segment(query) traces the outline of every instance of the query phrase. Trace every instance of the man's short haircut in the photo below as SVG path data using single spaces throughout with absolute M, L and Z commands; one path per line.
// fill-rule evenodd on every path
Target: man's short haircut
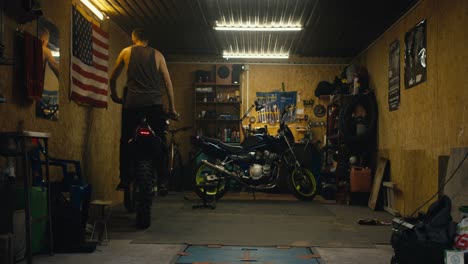
M 149 40 L 148 36 L 146 32 L 143 28 L 135 28 L 132 33 L 138 40 L 143 41 L 147 41 Z

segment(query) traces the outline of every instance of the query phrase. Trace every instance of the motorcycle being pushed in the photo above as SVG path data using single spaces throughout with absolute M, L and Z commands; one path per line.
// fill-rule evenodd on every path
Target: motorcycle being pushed
M 152 129 L 146 117 L 144 117 L 136 128 L 134 133 L 128 141 L 128 151 L 130 151 L 131 163 L 129 177 L 129 183 L 125 189 L 124 194 L 124 205 L 129 212 L 136 211 L 136 227 L 140 229 L 148 228 L 151 224 L 151 212 L 152 202 L 157 186 L 157 174 L 156 161 L 165 155 L 163 137 Z M 166 122 L 166 126 L 162 129 L 163 133 L 167 133 L 166 131 L 170 120 L 179 120 L 177 115 L 170 113 L 166 113 L 163 117 Z
M 226 192 L 228 179 L 234 179 L 242 186 L 254 191 L 265 191 L 273 189 L 278 185 L 280 179 L 280 168 L 287 168 L 287 173 L 281 175 L 286 175 L 289 189 L 298 200 L 313 200 L 317 193 L 319 184 L 316 176 L 299 162 L 294 152 L 294 137 L 286 122 L 287 114 L 291 106 L 287 106 L 281 113 L 278 134 L 274 136 L 264 133 L 248 135 L 239 146 L 227 144 L 218 139 L 201 136 L 195 137 L 195 145 L 199 146 L 206 159 L 202 159 L 198 164 L 195 170 L 195 191 L 201 199 L 220 199 Z M 255 102 L 241 119 L 241 123 L 254 108 L 258 111 L 265 107 Z

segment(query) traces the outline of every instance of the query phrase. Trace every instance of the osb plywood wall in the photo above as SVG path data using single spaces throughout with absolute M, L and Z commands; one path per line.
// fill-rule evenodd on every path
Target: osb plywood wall
M 379 152 L 391 160 L 391 178 L 401 190 L 396 197 L 397 210 L 406 215 L 411 214 L 419 205 L 438 190 L 438 156 L 449 155 L 451 148 L 468 145 L 468 135 L 465 130 L 468 123 L 468 91 L 465 77 L 468 70 L 468 32 L 466 28 L 468 21 L 468 2 L 463 0 L 443 1 L 425 0 L 386 33 L 367 50 L 359 60 L 368 70 L 371 77 L 371 85 L 375 88 L 379 107 Z M 407 90 L 404 87 L 404 34 L 423 19 L 427 19 L 427 81 Z M 396 38 L 400 41 L 401 102 L 400 109 L 391 113 L 388 109 L 388 54 L 390 45 Z
M 115 187 L 118 182 L 118 145 L 120 134 L 120 120 L 121 106 L 114 104 L 110 101 L 108 109 L 96 109 L 80 106 L 68 99 L 70 78 L 70 54 L 71 42 L 70 33 L 72 1 L 57 1 L 47 0 L 42 2 L 44 17 L 56 25 L 60 32 L 60 47 L 61 51 L 60 64 L 59 98 L 60 112 L 59 121 L 50 121 L 35 117 L 35 103 L 26 99 L 26 94 L 13 82 L 13 66 L 0 66 L 0 76 L 3 81 L 2 93 L 7 100 L 7 104 L 0 104 L 0 131 L 9 131 L 16 130 L 20 121 L 24 130 L 50 132 L 52 136 L 49 141 L 50 155 L 60 158 L 77 160 L 81 160 L 84 174 L 87 181 L 93 185 L 93 197 L 97 199 L 110 199 L 116 201 L 121 201 L 121 195 L 114 191 Z M 106 21 L 100 26 L 110 34 L 109 62 L 111 67 L 121 49 L 130 44 L 130 37 L 111 21 Z M 11 19 L 6 19 L 5 32 L 5 38 L 6 54 L 13 54 L 13 42 L 14 30 L 20 26 Z M 35 23 L 24 24 L 24 30 L 35 34 Z M 122 88 L 124 77 L 119 80 L 118 86 Z

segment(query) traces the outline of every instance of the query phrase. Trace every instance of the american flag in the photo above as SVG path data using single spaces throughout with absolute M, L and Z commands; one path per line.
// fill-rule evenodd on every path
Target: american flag
M 73 9 L 72 42 L 73 42 L 71 64 L 71 99 L 78 103 L 102 108 L 107 107 L 108 81 L 108 61 L 109 35 L 93 23 L 89 21 L 75 8 Z

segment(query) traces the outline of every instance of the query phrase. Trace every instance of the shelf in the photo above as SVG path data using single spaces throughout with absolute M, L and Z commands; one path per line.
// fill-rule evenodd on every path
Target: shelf
M 236 86 L 240 86 L 240 84 L 217 84 L 214 82 L 197 82 L 193 84 L 196 86 L 216 86 L 223 87 Z
M 208 86 L 212 85 L 210 86 L 216 85 L 215 82 L 197 82 L 193 85 L 198 86 Z
M 241 120 L 239 119 L 196 119 L 196 121 L 202 121 L 211 122 L 209 121 L 213 122 L 215 121 L 226 122 L 224 121 L 229 122 L 238 122 Z
M 208 105 L 212 104 L 225 105 L 232 105 L 241 104 L 241 102 L 196 102 L 196 103 L 201 105 L 205 104 Z

